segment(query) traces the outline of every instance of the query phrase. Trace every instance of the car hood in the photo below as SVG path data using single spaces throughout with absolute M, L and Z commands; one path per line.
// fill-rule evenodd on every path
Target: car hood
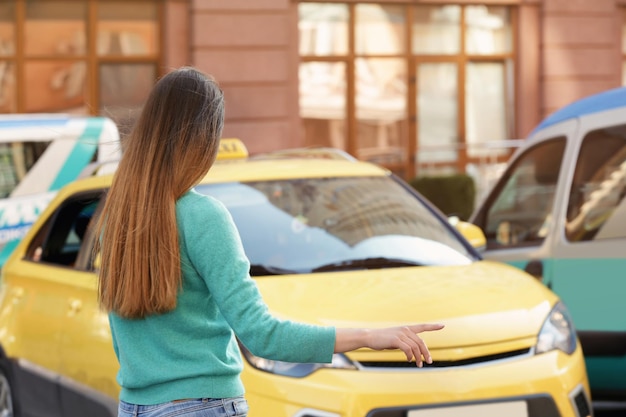
M 282 318 L 340 327 L 378 327 L 422 323 L 443 323 L 445 330 L 424 335 L 431 349 L 475 346 L 536 337 L 549 312 L 557 301 L 557 297 L 538 281 L 519 269 L 490 261 L 481 261 L 464 266 L 430 267 L 411 267 L 315 274 L 260 277 L 256 280 L 264 299 L 273 313 Z

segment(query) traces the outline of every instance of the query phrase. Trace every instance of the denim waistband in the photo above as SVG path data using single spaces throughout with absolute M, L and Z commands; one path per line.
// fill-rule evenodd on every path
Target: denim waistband
M 136 415 L 142 413 L 153 411 L 155 411 L 161 408 L 171 405 L 174 402 L 159 403 L 161 404 L 145 405 L 133 404 L 120 400 L 119 403 L 119 407 L 122 411 Z M 200 398 L 195 399 L 187 399 L 184 401 L 194 401 L 206 403 L 211 402 L 216 402 L 221 403 L 224 401 L 222 399 Z M 180 403 L 177 400 L 176 403 Z
M 151 405 L 145 405 L 133 404 L 120 400 L 118 407 L 118 412 L 120 416 L 147 417 L 154 417 L 167 414 L 172 416 L 172 412 L 182 412 L 183 410 L 194 411 L 206 410 L 202 413 L 212 409 L 216 417 L 239 416 L 247 416 L 248 406 L 244 396 L 235 397 L 219 399 L 209 398 L 195 398 L 175 400 L 163 403 Z

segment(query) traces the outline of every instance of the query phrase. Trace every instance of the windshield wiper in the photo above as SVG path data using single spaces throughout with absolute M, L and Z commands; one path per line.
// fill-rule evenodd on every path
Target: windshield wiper
M 301 272 L 285 269 L 273 266 L 268 265 L 254 264 L 250 264 L 250 276 L 259 276 L 282 275 L 297 274 Z
M 409 266 L 422 266 L 422 264 L 412 261 L 401 259 L 397 259 L 382 257 L 375 257 L 371 258 L 356 259 L 337 262 L 324 265 L 314 268 L 311 272 L 321 272 L 336 271 L 356 269 L 372 269 L 391 268 Z

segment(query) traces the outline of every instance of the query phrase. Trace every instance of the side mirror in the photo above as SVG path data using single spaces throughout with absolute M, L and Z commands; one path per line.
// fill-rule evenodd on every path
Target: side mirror
M 100 269 L 101 263 L 101 256 L 100 252 L 98 252 L 93 261 L 93 269 L 97 271 L 98 270 Z
M 473 247 L 479 251 L 483 251 L 486 247 L 486 238 L 482 230 L 477 226 L 473 224 L 468 222 L 462 221 L 456 216 L 452 216 L 447 219 L 451 225 L 455 227 L 459 232 L 470 244 Z

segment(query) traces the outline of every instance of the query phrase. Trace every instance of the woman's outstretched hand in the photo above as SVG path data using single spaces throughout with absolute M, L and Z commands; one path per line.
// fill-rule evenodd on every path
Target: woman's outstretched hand
M 417 367 L 423 367 L 423 361 L 429 364 L 433 362 L 429 350 L 425 343 L 419 335 L 419 333 L 427 331 L 435 331 L 443 328 L 444 324 L 417 324 L 404 326 L 375 329 L 350 329 L 338 328 L 336 332 L 335 353 L 345 352 L 364 347 L 370 348 L 375 350 L 394 349 L 402 350 L 405 354 L 408 361 L 415 360 Z

